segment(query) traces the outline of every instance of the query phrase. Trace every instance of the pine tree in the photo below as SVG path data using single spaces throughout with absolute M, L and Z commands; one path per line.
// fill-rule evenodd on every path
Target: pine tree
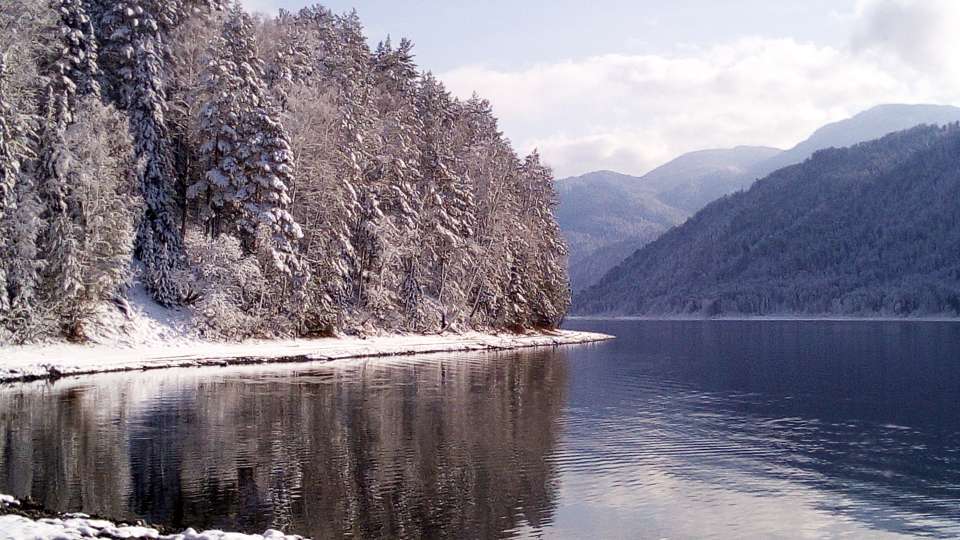
M 211 60 L 205 75 L 206 92 L 210 97 L 202 106 L 200 161 L 203 176 L 188 189 L 188 198 L 202 200 L 201 219 L 207 222 L 210 235 L 215 237 L 222 233 L 237 234 L 248 254 L 257 250 L 258 230 L 265 228 L 269 245 L 260 246 L 270 252 L 276 266 L 287 274 L 300 270 L 296 243 L 304 234 L 287 209 L 290 203 L 287 186 L 293 179 L 293 166 L 289 140 L 277 113 L 269 102 L 262 65 L 258 58 L 249 16 L 237 5 L 231 11 L 219 39 L 214 41 Z
M 7 315 L 12 307 L 7 276 L 10 262 L 9 243 L 8 216 L 15 208 L 15 196 L 16 180 L 19 173 L 19 161 L 13 151 L 12 133 L 8 124 L 9 108 L 4 101 L 3 90 L 4 75 L 6 59 L 4 54 L 0 59 L 0 231 L 4 232 L 0 240 L 0 250 L 4 256 L 0 266 L 0 317 Z
M 39 282 L 40 262 L 37 255 L 36 244 L 37 235 L 40 228 L 40 207 L 33 178 L 23 165 L 30 162 L 35 156 L 32 152 L 34 133 L 21 114 L 7 103 L 5 94 L 6 54 L 0 56 L 0 194 L 4 198 L 0 202 L 0 293 L 0 324 L 15 334 L 28 332 L 30 323 L 43 324 L 42 317 L 36 312 L 37 304 L 36 292 Z
M 355 88 L 363 87 L 363 73 L 341 68 L 354 62 L 342 57 L 345 50 L 341 45 L 342 22 L 325 8 L 313 6 L 293 15 L 283 12 L 268 31 L 275 33 L 260 42 L 274 46 L 268 71 L 271 91 L 283 108 L 285 126 L 289 129 L 297 176 L 290 185 L 292 202 L 291 209 L 298 221 L 304 224 L 303 255 L 311 276 L 310 297 L 304 317 L 304 332 L 325 334 L 343 325 L 349 306 L 355 305 L 354 282 L 357 255 L 352 242 L 360 214 L 360 186 L 363 182 L 361 166 L 371 158 L 366 149 L 370 131 L 370 119 Z
M 456 154 L 458 144 L 454 132 L 455 122 L 462 113 L 462 108 L 430 73 L 419 81 L 415 99 L 417 114 L 423 124 L 423 134 L 420 140 L 421 169 L 423 177 L 420 197 L 423 202 L 421 225 L 421 251 L 418 259 L 428 270 L 429 280 L 427 289 L 437 301 L 445 319 L 449 317 L 455 318 L 455 307 L 466 302 L 466 293 L 463 289 L 473 265 L 472 253 L 469 247 L 476 226 L 474 213 L 475 203 L 471 187 L 462 169 L 463 164 Z
M 0 55 L 0 220 L 4 217 L 8 209 L 12 208 L 14 200 L 14 192 L 16 184 L 16 178 L 20 171 L 19 161 L 14 150 L 13 134 L 8 119 L 12 112 L 4 99 L 4 86 L 6 59 L 6 55 Z
M 165 305 L 180 304 L 184 299 L 185 293 L 177 279 L 176 272 L 182 265 L 184 248 L 174 197 L 175 181 L 165 113 L 164 67 L 165 45 L 157 10 L 146 0 L 122 0 L 104 5 L 99 32 L 104 42 L 104 55 L 113 76 L 111 94 L 121 108 L 127 112 L 135 142 L 137 171 L 146 210 L 138 231 L 136 246 L 137 257 L 145 264 L 144 285 L 158 303 Z
M 534 240 L 528 267 L 527 275 L 531 280 L 528 299 L 531 303 L 529 323 L 535 327 L 558 327 L 569 306 L 571 297 L 568 277 L 565 270 L 567 251 L 554 211 L 559 203 L 559 197 L 554 188 L 552 171 L 541 163 L 539 153 L 535 150 L 521 165 L 517 175 L 522 195 L 522 210 L 528 235 Z
M 219 5 L 209 0 L 94 0 L 92 4 L 97 31 L 103 47 L 102 59 L 108 68 L 111 98 L 128 116 L 134 138 L 139 184 L 146 208 L 137 234 L 136 255 L 144 263 L 144 284 L 156 301 L 164 305 L 175 305 L 184 302 L 190 295 L 178 278 L 184 263 L 184 244 L 179 224 L 180 210 L 175 202 L 177 184 L 166 114 L 167 107 L 164 81 L 168 48 L 165 41 L 170 32 L 200 8 Z
M 381 233 L 380 243 L 391 248 L 382 250 L 379 275 L 375 282 L 378 290 L 370 290 L 370 297 L 379 299 L 382 305 L 375 308 L 386 315 L 398 302 L 401 311 L 393 315 L 393 321 L 382 321 L 389 326 L 403 325 L 410 329 L 421 329 L 429 325 L 428 319 L 432 314 L 423 311 L 427 306 L 422 302 L 424 278 L 418 258 L 420 247 L 421 200 L 418 191 L 423 176 L 419 167 L 421 159 L 418 142 L 423 138 L 423 124 L 417 113 L 414 102 L 417 74 L 411 53 L 412 43 L 404 39 L 396 51 L 389 40 L 380 44 L 371 57 L 370 100 L 375 113 L 370 140 L 372 158 L 365 167 L 365 185 L 377 193 L 384 217 L 376 226 Z
M 55 55 L 40 68 L 47 79 L 44 128 L 41 138 L 38 173 L 41 200 L 44 206 L 43 220 L 47 225 L 40 238 L 40 257 L 44 261 L 43 282 L 44 301 L 49 309 L 61 313 L 80 294 L 82 287 L 82 269 L 79 261 L 84 232 L 80 207 L 74 190 L 80 159 L 69 151 L 65 144 L 65 131 L 74 122 L 78 99 L 88 96 L 99 100 L 97 47 L 91 21 L 79 0 L 59 0 L 59 46 L 55 48 Z
M 69 109 L 73 110 L 77 106 L 72 101 L 79 97 L 90 95 L 100 97 L 100 86 L 97 79 L 101 75 L 98 62 L 98 47 L 92 19 L 87 12 L 82 0 L 59 0 L 58 10 L 60 19 L 60 38 L 62 45 L 60 56 L 56 61 L 56 74 L 63 78 L 60 83 L 70 99 Z
M 498 130 L 489 102 L 475 96 L 465 102 L 458 128 L 465 173 L 473 186 L 476 200 L 476 227 L 473 246 L 477 271 L 473 273 L 466 289 L 469 296 L 470 311 L 466 318 L 472 325 L 498 327 L 515 326 L 515 322 L 506 313 L 514 311 L 506 292 L 511 282 L 515 278 L 513 253 L 524 248 L 525 239 L 516 228 L 519 211 L 509 184 L 517 169 L 516 157 Z

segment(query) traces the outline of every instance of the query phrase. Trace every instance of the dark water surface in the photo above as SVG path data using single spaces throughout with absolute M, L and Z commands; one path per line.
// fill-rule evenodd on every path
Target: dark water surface
M 960 538 L 960 323 L 900 321 L 573 321 L 566 327 L 616 334 L 619 339 L 599 344 L 497 354 L 431 355 L 416 358 L 265 367 L 205 368 L 91 376 L 0 387 L 0 492 L 40 501 L 52 510 L 85 512 L 121 520 L 144 519 L 173 526 L 259 532 L 272 527 L 314 538 L 542 538 L 575 539 Z

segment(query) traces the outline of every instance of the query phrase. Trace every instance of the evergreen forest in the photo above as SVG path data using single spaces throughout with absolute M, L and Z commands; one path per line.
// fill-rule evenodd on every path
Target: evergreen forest
M 828 314 L 850 316 L 960 316 L 960 123 L 941 127 L 923 125 L 847 148 L 820 150 L 804 163 L 783 168 L 756 182 L 748 191 L 741 191 L 714 201 L 684 223 L 635 253 L 574 299 L 573 312 L 640 315 L 722 315 Z
M 26 0 L 4 3 L 0 11 L 0 319 L 0 342 L 22 343 L 53 336 L 84 340 L 84 328 L 106 305 L 128 311 L 128 291 L 140 284 L 159 305 L 189 309 L 197 332 L 211 339 L 306 336 L 387 331 L 434 332 L 450 329 L 529 329 L 557 327 L 570 302 L 565 247 L 553 212 L 557 204 L 552 174 L 535 152 L 521 160 L 498 128 L 489 103 L 479 97 L 455 99 L 433 75 L 418 70 L 409 40 L 369 47 L 356 13 L 338 15 L 319 5 L 264 18 L 217 0 Z

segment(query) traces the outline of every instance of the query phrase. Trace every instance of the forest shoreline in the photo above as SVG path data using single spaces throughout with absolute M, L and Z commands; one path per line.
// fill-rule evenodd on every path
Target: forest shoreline
M 339 337 L 308 339 L 251 340 L 230 343 L 195 340 L 176 340 L 135 345 L 55 343 L 0 347 L 0 383 L 23 382 L 37 380 L 54 380 L 62 377 L 124 371 L 141 371 L 166 368 L 281 363 L 323 362 L 395 356 L 411 356 L 421 354 L 512 350 L 526 348 L 580 344 L 615 339 L 605 334 L 560 330 L 549 330 L 524 334 L 468 332 L 430 335 L 416 334 L 403 334 L 369 337 Z

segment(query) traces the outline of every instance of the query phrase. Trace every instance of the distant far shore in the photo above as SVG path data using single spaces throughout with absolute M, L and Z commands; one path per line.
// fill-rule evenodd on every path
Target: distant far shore
M 818 315 L 814 314 L 794 314 L 756 315 L 723 314 L 708 316 L 696 314 L 681 315 L 677 314 L 669 315 L 646 315 L 638 316 L 616 315 L 569 315 L 564 319 L 568 321 L 581 320 L 653 320 L 676 321 L 821 321 L 908 322 L 955 322 L 960 323 L 960 316 L 950 316 L 936 315 L 926 316 L 854 315 L 849 316 L 833 314 Z
M 194 340 L 176 340 L 165 343 L 147 343 L 130 346 L 107 344 L 81 344 L 59 343 L 2 347 L 0 351 L 0 382 L 18 382 L 99 373 L 179 367 L 324 361 L 451 352 L 494 351 L 588 343 L 612 339 L 610 335 L 564 330 L 554 330 L 521 334 L 504 333 L 492 334 L 472 332 L 431 335 L 392 335 L 372 337 L 344 337 L 311 339 L 257 340 L 229 343 Z

